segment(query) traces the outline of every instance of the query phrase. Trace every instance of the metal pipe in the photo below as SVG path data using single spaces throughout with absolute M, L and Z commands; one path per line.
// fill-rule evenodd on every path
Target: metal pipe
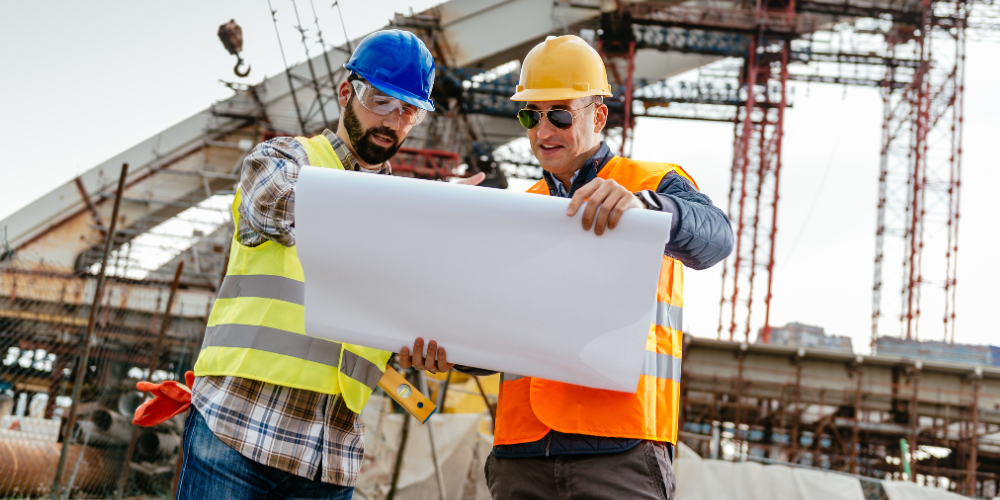
M 796 369 L 795 393 L 795 399 L 794 403 L 795 407 L 795 419 L 793 423 L 791 450 L 789 454 L 790 462 L 797 462 L 797 454 L 800 438 L 800 426 L 802 418 L 802 412 L 800 407 L 801 399 L 801 386 L 802 364 L 801 357 L 797 357 L 795 360 Z
M 916 482 L 916 476 L 915 472 L 917 464 L 917 460 L 915 455 L 919 448 L 918 440 L 919 434 L 918 398 L 919 378 L 919 368 L 914 368 L 911 378 L 913 389 L 913 395 L 911 401 L 909 431 L 909 441 L 912 445 L 913 449 L 910 455 L 910 468 L 914 473 L 910 475 L 910 481 Z
M 757 266 L 756 261 L 758 246 L 758 232 L 760 217 L 761 198 L 763 193 L 764 181 L 767 174 L 769 158 L 767 152 L 766 129 L 769 125 L 767 112 L 765 110 L 760 123 L 754 126 L 760 128 L 758 143 L 757 189 L 754 198 L 754 214 L 751 229 L 750 271 L 748 281 L 745 333 L 745 342 L 750 343 L 751 325 L 754 297 L 754 287 Z M 765 322 L 765 331 L 767 326 Z
M 327 45 L 324 40 L 320 26 L 318 16 L 315 10 L 314 3 L 310 0 L 310 5 L 313 13 L 317 31 L 317 36 L 326 65 L 329 78 L 330 84 L 335 90 L 335 96 L 337 93 L 336 89 L 337 89 L 332 67 L 328 55 Z M 347 38 L 348 52 L 352 52 L 350 49 L 350 40 Z M 339 5 L 334 1 L 334 5 L 338 7 L 338 11 L 340 11 Z M 343 26 L 343 18 L 341 13 L 341 22 Z M 345 39 L 346 37 L 346 27 L 345 29 Z
M 177 454 L 181 441 L 179 436 L 169 433 L 158 432 L 152 429 L 145 429 L 139 432 L 139 437 L 136 444 L 136 450 L 140 456 L 148 458 L 156 458 L 162 456 L 168 457 Z
M 972 416 L 970 442 L 970 457 L 968 463 L 967 477 L 966 494 L 971 497 L 975 495 L 975 479 L 978 466 L 977 460 L 978 458 L 978 419 L 979 415 L 978 408 L 979 379 L 975 378 L 973 382 L 973 401 L 971 410 Z
M 449 389 L 451 377 L 453 372 L 450 369 L 445 380 L 440 386 L 437 394 L 435 400 L 435 404 L 439 411 L 439 412 L 443 412 L 444 408 L 443 407 L 448 389 Z
M 89 440 L 88 444 L 95 444 L 101 446 L 125 446 L 128 442 L 130 431 L 130 424 L 128 419 L 119 413 L 110 410 L 102 409 L 98 409 L 91 414 L 88 420 L 94 427 L 94 432 Z
M 859 436 L 861 431 L 874 432 L 885 435 L 895 435 L 903 437 L 910 434 L 910 428 L 905 425 L 883 422 L 855 422 L 853 418 L 835 417 L 832 421 L 831 425 L 840 428 L 849 428 L 854 429 L 856 426 Z
M 852 474 L 857 474 L 858 470 L 858 458 L 859 432 L 861 408 L 862 380 L 862 372 L 859 366 L 855 373 L 857 377 L 857 388 L 855 393 L 854 408 L 854 417 L 852 433 L 850 466 Z
M 496 423 L 496 410 L 489 400 L 477 376 L 472 377 L 475 381 L 478 389 L 485 403 L 493 421 L 494 427 Z
M 106 489 L 113 484 L 113 475 L 106 472 L 116 470 L 121 466 L 114 451 L 83 447 L 73 444 L 63 447 L 59 443 L 21 440 L 4 440 L 0 450 L 0 478 L 5 478 L 0 483 L 0 496 L 16 498 L 42 496 L 49 492 L 62 454 L 61 447 L 67 451 L 65 455 L 71 462 L 76 462 L 82 457 L 75 487 L 87 491 L 98 491 Z
M 63 438 L 63 445 L 55 472 L 50 495 L 51 500 L 57 500 L 60 488 L 60 481 L 65 465 L 69 451 L 70 441 L 68 433 L 72 432 L 76 418 L 76 410 L 88 368 L 91 348 L 96 321 L 97 313 L 103 295 L 107 263 L 114 235 L 128 171 L 128 163 L 123 163 L 118 183 L 112 215 L 107 233 L 95 290 L 93 302 L 90 309 L 86 333 L 83 340 L 83 351 L 77 367 L 77 371 L 66 429 Z
M 184 266 L 184 261 L 180 260 L 175 271 L 164 313 L 160 325 L 159 331 L 149 366 L 146 381 L 151 381 L 154 373 L 158 367 L 166 332 L 171 322 L 171 310 L 176 298 L 177 291 Z M 130 464 L 138 441 L 140 428 L 134 425 L 125 457 L 125 465 L 120 474 L 117 491 L 117 498 L 123 498 L 124 491 L 131 469 L 128 465 Z
M 104 233 L 105 229 L 102 222 L 98 211 L 80 177 L 76 177 L 74 181 L 81 197 L 84 202 L 87 209 L 90 213 L 93 222 L 100 232 Z
M 144 401 L 144 396 L 141 392 L 131 391 L 123 394 L 119 398 L 117 405 L 118 411 L 123 415 L 132 415 L 135 411 Z
M 403 421 L 400 442 L 398 449 L 392 476 L 390 489 L 385 500 L 394 500 L 397 492 L 398 482 L 403 463 L 403 459 L 408 438 L 409 428 L 411 419 L 408 414 L 403 414 Z
M 781 97 L 777 112 L 777 121 L 775 129 L 775 144 L 774 195 L 772 203 L 772 214 L 769 257 L 767 267 L 767 285 L 765 297 L 765 316 L 763 336 L 763 343 L 769 343 L 771 334 L 770 317 L 771 301 L 773 297 L 772 289 L 775 258 L 775 240 L 776 242 L 778 204 L 780 197 L 780 176 L 782 165 L 783 126 L 784 112 L 787 106 L 787 87 L 789 75 L 788 68 L 789 55 L 791 48 L 791 41 L 786 39 L 783 43 L 783 48 L 781 54 L 781 70 L 780 74 L 781 88 Z
M 308 41 L 305 34 L 305 29 L 302 27 L 300 17 L 297 8 L 297 3 L 293 1 L 292 3 L 297 22 L 296 27 L 300 33 L 306 56 L 306 60 L 312 80 L 312 84 L 316 95 L 316 99 L 319 104 L 319 110 L 324 123 L 324 127 L 329 127 L 329 121 L 327 118 L 321 92 L 308 47 Z M 325 54 L 325 47 L 323 49 Z
M 950 321 L 950 341 L 954 344 L 956 313 L 957 261 L 960 211 L 961 165 L 964 116 L 964 94 L 966 47 L 966 35 L 965 30 L 970 11 L 969 2 L 958 2 L 963 16 L 962 22 L 957 24 L 955 62 L 961 65 L 961 69 L 956 72 L 955 98 L 953 106 L 952 137 L 951 173 L 949 193 L 950 220 L 948 224 L 950 229 L 946 257 L 949 261 L 948 269 L 951 274 L 946 289 L 946 301 L 948 301 L 947 292 L 950 284 L 950 316 L 946 317 L 945 330 L 945 335 L 948 339 L 948 327 Z
M 333 6 L 337 7 L 340 20 L 342 25 L 342 29 L 344 33 L 346 46 L 347 46 L 347 53 L 353 53 L 350 39 L 347 34 L 341 7 L 340 8 L 339 1 L 334 1 Z M 314 13 L 315 16 L 315 10 Z M 325 46 L 324 49 L 325 52 Z
M 307 133 L 305 120 L 303 119 L 295 91 L 295 87 L 290 68 L 287 63 L 283 49 L 278 28 L 278 24 L 276 18 L 276 12 L 271 5 L 270 0 L 268 0 L 268 4 L 275 30 L 279 46 L 279 50 L 281 54 L 289 87 L 289 90 L 300 126 L 302 135 L 306 135 Z
M 917 108 L 913 139 L 912 195 L 910 202 L 910 217 L 909 226 L 906 236 L 909 254 L 904 261 L 904 271 L 908 272 L 905 290 L 905 330 L 907 339 L 915 338 L 915 320 L 919 313 L 919 298 L 914 305 L 915 293 L 918 293 L 919 282 L 921 277 L 918 270 L 922 250 L 919 246 L 923 227 L 923 204 L 924 184 L 926 180 L 926 145 L 928 132 L 929 110 L 931 97 L 929 93 L 930 77 L 930 41 L 927 32 L 931 27 L 932 8 L 930 0 L 923 0 L 923 22 L 916 40 L 921 64 L 913 76 L 916 89 L 915 97 Z
M 634 72 L 634 64 L 635 48 L 636 42 L 630 40 L 627 63 L 627 73 L 624 100 L 624 118 L 621 143 L 620 148 L 620 156 L 625 156 L 626 141 L 630 127 L 632 100 L 632 91 Z
M 430 445 L 435 471 L 437 481 L 439 489 L 439 496 L 440 500 L 447 500 L 447 497 L 441 464 L 437 451 L 433 422 L 428 422 L 426 426 L 428 430 Z M 425 372 L 419 370 L 418 377 L 421 391 L 425 397 L 429 398 L 429 392 Z
M 737 109 L 733 119 L 734 128 L 733 133 L 734 140 L 733 147 L 734 154 L 732 163 L 730 167 L 730 186 L 727 198 L 728 202 L 726 214 L 728 219 L 732 221 L 734 195 L 737 178 L 738 164 L 739 157 L 735 153 L 739 143 L 739 110 Z M 725 262 L 722 267 L 720 291 L 719 312 L 719 322 L 717 328 L 717 340 L 722 340 L 722 334 L 724 323 L 724 315 L 726 300 L 726 292 L 727 274 L 729 267 Z
M 752 116 L 756 103 L 755 91 L 757 71 L 757 41 L 753 37 L 750 44 L 749 53 L 744 66 L 746 71 L 747 95 L 743 127 L 738 143 L 738 151 L 734 153 L 734 157 L 738 152 L 741 180 L 741 186 L 738 207 L 738 215 L 739 219 L 736 234 L 736 244 L 733 269 L 734 271 L 732 296 L 730 302 L 732 306 L 732 313 L 729 333 L 730 341 L 734 340 L 739 292 L 739 283 L 743 234 L 743 230 L 745 226 L 744 213 L 747 191 L 747 173 L 749 166 L 749 147 L 753 122 Z
M 742 417 L 742 403 L 744 381 L 743 376 L 745 361 L 745 351 L 740 350 L 738 354 L 738 368 L 736 384 L 734 425 L 733 434 L 734 432 L 733 440 L 736 447 L 734 461 L 740 461 L 742 453 L 742 444 L 740 438 L 740 428 Z

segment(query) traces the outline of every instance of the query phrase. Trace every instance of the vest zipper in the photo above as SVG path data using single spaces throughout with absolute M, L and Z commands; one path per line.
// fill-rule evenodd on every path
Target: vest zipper
M 550 454 L 550 450 L 551 440 L 552 435 L 551 432 L 547 435 L 545 451 L 545 455 L 547 458 Z

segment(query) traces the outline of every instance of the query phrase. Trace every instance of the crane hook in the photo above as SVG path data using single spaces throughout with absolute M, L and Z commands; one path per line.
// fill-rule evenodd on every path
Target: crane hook
M 241 73 L 240 68 L 243 65 L 244 61 L 237 53 L 237 63 L 234 67 L 234 73 L 238 76 L 242 78 L 248 76 L 251 70 L 251 66 L 249 64 L 245 71 Z
M 240 69 L 244 62 L 240 55 L 242 48 L 242 28 L 231 19 L 229 22 L 220 26 L 217 33 L 226 50 L 231 54 L 237 56 L 237 63 L 234 69 L 235 74 L 242 78 L 248 76 L 251 68 L 248 65 L 245 72 L 241 72 Z

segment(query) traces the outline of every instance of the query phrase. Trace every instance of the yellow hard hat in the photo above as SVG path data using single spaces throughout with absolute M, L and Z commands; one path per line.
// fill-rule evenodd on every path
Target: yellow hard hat
M 585 40 L 573 35 L 567 35 L 558 37 L 549 37 L 530 51 L 525 58 L 522 67 L 517 91 L 510 99 L 516 101 L 542 101 L 571 99 L 595 95 L 612 96 L 605 67 L 601 57 Z

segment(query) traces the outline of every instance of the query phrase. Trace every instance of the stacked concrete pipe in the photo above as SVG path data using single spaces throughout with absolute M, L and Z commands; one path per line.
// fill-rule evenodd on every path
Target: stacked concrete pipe
M 33 497 L 49 494 L 52 485 L 59 459 L 62 443 L 19 440 L 5 440 L 0 448 L 0 497 Z M 120 451 L 74 445 L 70 445 L 67 463 L 73 465 L 63 477 L 63 484 L 69 485 L 71 476 L 73 480 L 71 488 L 94 492 L 105 491 L 113 487 L 122 466 L 122 459 Z M 73 475 L 75 464 L 80 465 Z

